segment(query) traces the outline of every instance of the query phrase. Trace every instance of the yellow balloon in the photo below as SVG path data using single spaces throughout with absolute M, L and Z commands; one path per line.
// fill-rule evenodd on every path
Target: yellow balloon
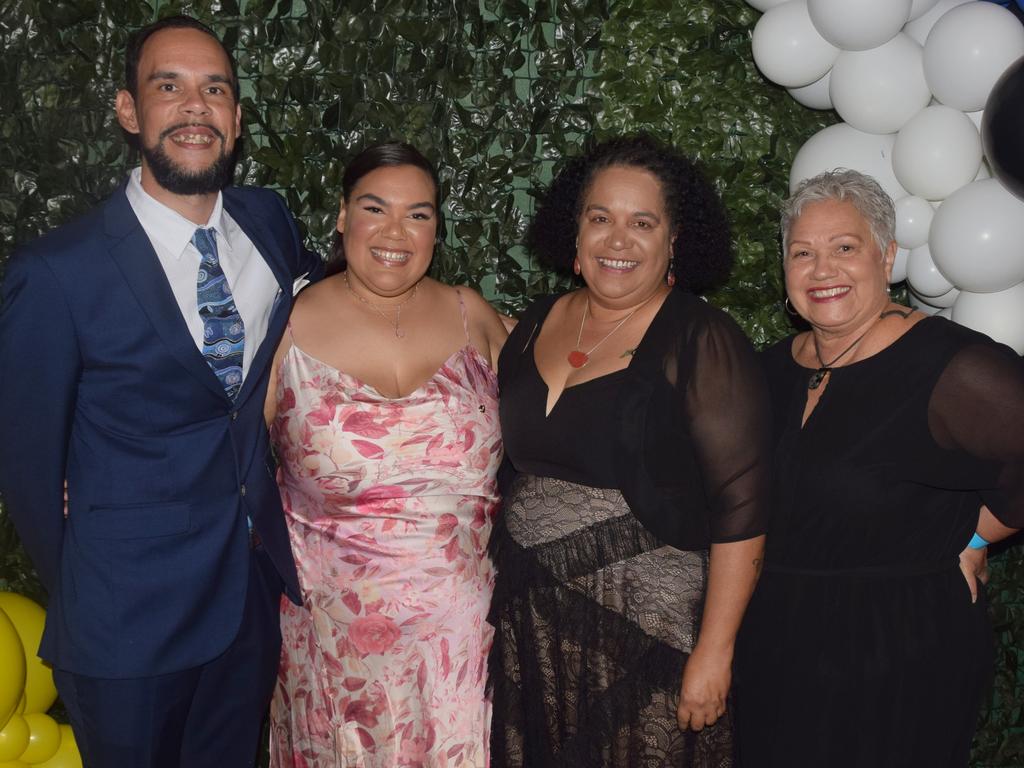
M 31 764 L 41 763 L 51 758 L 57 751 L 61 742 L 61 734 L 58 723 L 50 716 L 40 713 L 30 713 L 23 716 L 29 727 L 30 734 L 29 744 L 20 757 L 22 761 Z
M 1 730 L 16 711 L 22 697 L 26 679 L 25 655 L 20 638 L 13 623 L 3 610 L 0 610 L 0 728 Z
M 15 760 L 13 761 L 8 761 L 0 762 L 0 768 L 32 768 L 29 764 L 20 760 Z
M 26 660 L 26 680 L 25 684 L 26 704 L 26 713 L 47 712 L 58 696 L 53 682 L 52 671 L 36 654 L 41 640 L 45 618 L 45 610 L 27 597 L 12 592 L 0 592 L 0 610 L 4 611 L 13 623 L 20 637 Z
M 36 768 L 83 768 L 83 764 L 71 727 L 65 724 L 59 724 L 61 740 L 57 752 L 45 762 L 36 764 Z
M 5 726 L 0 732 L 0 761 L 11 761 L 20 757 L 28 745 L 30 736 L 29 727 L 23 716 L 19 715 L 13 715 Z

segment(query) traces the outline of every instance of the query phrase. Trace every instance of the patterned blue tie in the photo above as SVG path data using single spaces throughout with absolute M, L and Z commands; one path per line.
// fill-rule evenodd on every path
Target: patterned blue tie
M 202 256 L 197 277 L 197 293 L 199 314 L 203 321 L 203 354 L 228 396 L 233 399 L 241 388 L 244 341 L 244 324 L 235 304 L 230 287 L 219 262 L 215 230 L 200 228 L 195 231 L 191 241 Z

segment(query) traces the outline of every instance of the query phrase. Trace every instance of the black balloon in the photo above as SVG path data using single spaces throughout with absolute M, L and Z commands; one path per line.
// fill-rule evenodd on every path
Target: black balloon
M 1007 68 L 993 88 L 987 100 L 982 119 L 981 133 L 985 155 L 993 174 L 1003 185 L 1020 198 L 1024 200 L 1024 57 L 1021 57 Z

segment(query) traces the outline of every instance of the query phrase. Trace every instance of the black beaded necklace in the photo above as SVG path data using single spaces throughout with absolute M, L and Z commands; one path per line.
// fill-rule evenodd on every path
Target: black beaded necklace
M 808 390 L 816 390 L 822 383 L 824 379 L 831 371 L 834 365 L 857 346 L 873 328 L 874 326 L 884 315 L 884 313 L 874 322 L 844 350 L 827 364 L 822 360 L 819 349 L 817 339 L 812 333 L 812 338 L 817 360 L 821 366 L 810 375 L 807 386 Z

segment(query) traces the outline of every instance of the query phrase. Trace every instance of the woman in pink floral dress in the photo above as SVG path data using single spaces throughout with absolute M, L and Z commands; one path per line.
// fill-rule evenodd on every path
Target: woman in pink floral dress
M 437 174 L 427 160 L 409 145 L 383 144 L 364 151 L 346 168 L 333 274 L 300 295 L 278 356 L 268 398 L 268 415 L 280 464 L 279 481 L 302 590 L 301 605 L 282 600 L 282 660 L 271 710 L 271 766 L 283 768 L 487 766 L 490 710 L 485 694 L 485 663 L 493 632 L 485 620 L 493 586 L 493 571 L 486 550 L 497 501 L 495 476 L 501 453 L 493 363 L 506 334 L 497 314 L 473 291 L 448 287 L 425 276 L 437 237 L 439 214 Z

